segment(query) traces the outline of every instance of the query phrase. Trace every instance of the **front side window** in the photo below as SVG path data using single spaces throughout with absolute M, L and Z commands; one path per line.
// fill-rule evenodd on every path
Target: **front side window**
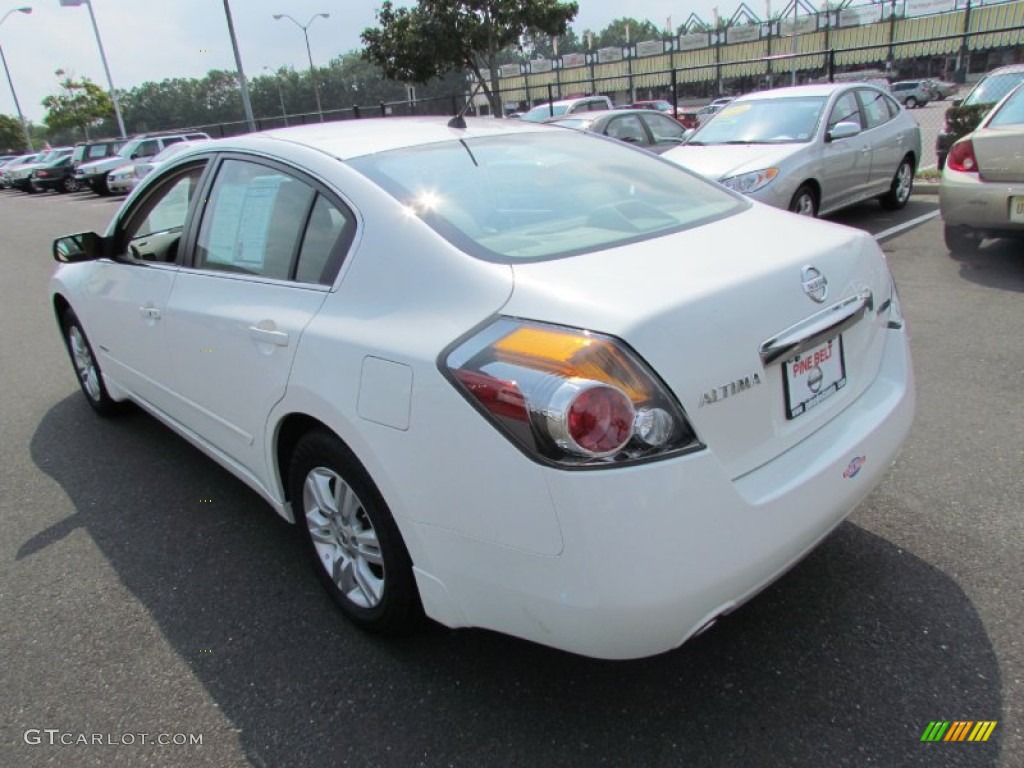
M 803 143 L 811 141 L 816 131 L 825 102 L 825 97 L 798 97 L 761 99 L 728 104 L 720 109 L 712 120 L 706 123 L 689 144 L 701 145 L 718 144 L 764 144 Z
M 684 131 L 682 125 L 676 121 L 659 113 L 653 113 L 641 117 L 647 125 L 655 139 L 655 141 L 661 143 L 665 142 L 672 143 L 678 142 Z
M 833 108 L 828 124 L 828 131 L 832 131 L 840 122 L 850 122 L 855 123 L 863 129 L 863 125 L 860 114 L 860 108 L 854 91 L 848 91 L 841 96 L 836 102 Z
M 474 138 L 377 153 L 349 159 L 348 164 L 387 191 L 413 215 L 418 216 L 453 245 L 478 258 L 505 263 L 563 257 L 646 240 L 708 223 L 745 210 L 749 203 L 667 161 L 576 132 L 553 130 Z
M 120 234 L 119 240 L 124 252 L 129 258 L 142 261 L 173 262 L 177 259 L 179 243 L 191 201 L 194 195 L 205 164 L 198 164 L 178 172 L 155 187 L 129 216 Z
M 229 159 L 222 164 L 205 207 L 197 244 L 196 268 L 240 273 L 282 280 L 290 279 L 297 255 L 301 236 L 309 217 L 315 194 L 309 185 L 273 168 L 252 162 Z
M 637 115 L 627 115 L 620 117 L 615 117 L 609 121 L 604 132 L 607 136 L 632 144 L 646 145 L 648 142 L 647 135 Z

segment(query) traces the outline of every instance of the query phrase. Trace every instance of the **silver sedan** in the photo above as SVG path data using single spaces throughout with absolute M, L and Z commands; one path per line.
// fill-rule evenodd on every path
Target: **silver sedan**
M 1024 86 L 1023 82 L 1002 99 L 986 116 L 975 131 L 953 145 L 946 160 L 940 186 L 940 205 L 946 245 L 953 253 L 970 253 L 979 248 L 984 237 L 1024 236 L 1024 152 Z
M 918 125 L 893 98 L 877 87 L 860 83 L 797 86 L 749 94 L 734 100 L 694 133 L 686 143 L 662 156 L 764 203 L 811 217 L 827 213 L 876 197 L 886 209 L 904 208 L 911 195 L 915 170 L 921 159 L 921 133 Z

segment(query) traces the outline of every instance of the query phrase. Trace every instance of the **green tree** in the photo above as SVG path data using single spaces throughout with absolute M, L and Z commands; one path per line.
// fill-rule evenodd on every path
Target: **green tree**
M 655 24 L 647 20 L 641 21 L 627 16 L 613 21 L 595 37 L 595 48 L 624 46 L 628 43 L 636 43 L 641 41 L 661 39 L 662 33 Z
M 25 143 L 24 133 L 22 129 L 20 121 L 16 118 L 8 115 L 0 115 L 0 151 L 5 152 L 9 150 L 16 152 L 27 150 Z
M 67 131 L 74 128 L 80 128 L 87 140 L 89 136 L 89 128 L 108 116 L 113 108 L 111 98 L 102 88 L 85 77 L 75 80 L 73 76 L 59 68 L 55 73 L 59 80 L 60 91 L 44 98 L 41 103 L 47 110 L 44 121 L 50 129 L 56 132 Z
M 495 116 L 503 115 L 498 83 L 499 51 L 518 44 L 527 33 L 557 36 L 565 34 L 578 9 L 578 3 L 551 0 L 418 0 L 416 7 L 395 9 L 390 0 L 385 0 L 377 14 L 378 27 L 364 29 L 361 36 L 365 46 L 363 56 L 381 68 L 388 79 L 421 85 L 454 70 L 471 70 L 482 85 Z M 481 72 L 485 68 L 490 71 L 490 82 L 485 82 Z

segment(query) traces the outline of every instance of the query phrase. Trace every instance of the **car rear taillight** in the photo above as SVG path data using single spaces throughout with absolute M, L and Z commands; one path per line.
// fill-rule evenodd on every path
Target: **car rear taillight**
M 502 317 L 457 345 L 442 363 L 462 394 L 529 457 L 570 467 L 607 466 L 670 455 L 700 447 L 680 404 L 656 375 L 630 348 L 615 338 L 584 330 Z
M 946 162 L 947 166 L 952 170 L 956 171 L 974 173 L 978 173 L 978 165 L 973 145 L 970 139 L 964 139 L 954 144 L 950 150 Z

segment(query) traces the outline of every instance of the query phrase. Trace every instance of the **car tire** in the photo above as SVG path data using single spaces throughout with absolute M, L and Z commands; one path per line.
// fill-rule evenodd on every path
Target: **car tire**
M 297 523 L 319 579 L 344 614 L 361 629 L 384 635 L 404 634 L 415 628 L 422 618 L 422 609 L 412 570 L 412 562 L 396 524 L 382 496 L 363 466 L 345 444 L 332 433 L 318 429 L 307 433 L 297 444 L 289 465 L 290 498 Z
M 62 193 L 72 193 L 76 192 L 81 188 L 76 178 L 72 176 L 69 176 L 64 178 L 58 188 L 58 191 Z
M 112 193 L 108 185 L 105 177 L 99 177 L 93 185 L 93 189 L 99 196 L 110 196 Z
M 918 100 L 915 97 L 911 96 L 905 99 L 904 104 L 907 109 L 912 109 L 918 106 L 919 104 Z
M 63 338 L 82 391 L 93 410 L 103 416 L 112 416 L 121 410 L 121 405 L 110 398 L 103 379 L 102 373 L 92 348 L 78 318 L 69 307 L 62 313 L 60 321 Z
M 889 191 L 878 198 L 881 205 L 885 210 L 899 210 L 905 207 L 912 194 L 915 169 L 912 158 L 908 156 L 903 158 L 892 180 Z
M 788 210 L 793 213 L 814 218 L 818 216 L 818 207 L 819 203 L 816 192 L 810 184 L 805 184 L 800 186 L 794 194 L 789 206 Z
M 982 241 L 982 237 L 966 227 L 944 225 L 944 239 L 947 249 L 952 253 L 958 255 L 970 255 L 978 252 Z

